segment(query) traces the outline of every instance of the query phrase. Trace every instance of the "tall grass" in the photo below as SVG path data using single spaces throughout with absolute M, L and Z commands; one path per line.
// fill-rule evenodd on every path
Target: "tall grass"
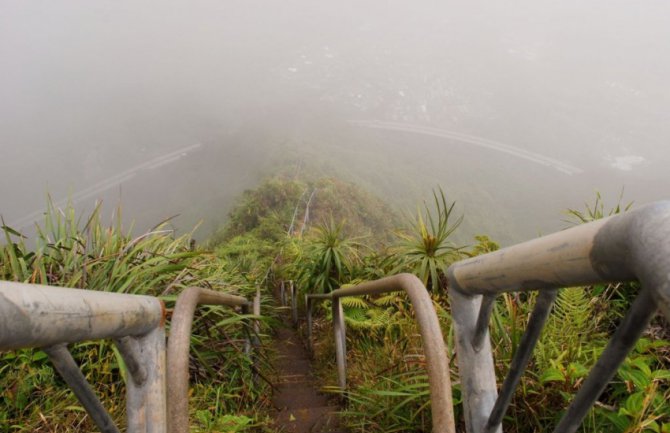
M 99 205 L 84 219 L 78 218 L 72 205 L 60 210 L 49 201 L 43 224 L 37 224 L 33 250 L 27 246 L 27 239 L 15 230 L 2 224 L 5 244 L 0 246 L 0 279 L 30 283 L 115 292 L 161 296 L 169 306 L 183 287 L 196 286 L 244 295 L 255 293 L 255 288 L 234 272 L 234 266 L 207 252 L 190 248 L 191 233 L 176 237 L 167 220 L 142 235 L 134 237 L 122 227 L 120 207 L 109 226 L 102 223 Z M 240 418 L 244 426 L 254 426 L 255 407 L 263 388 L 253 385 L 250 362 L 242 349 L 246 318 L 230 309 L 213 307 L 201 309 L 193 325 L 191 380 L 193 384 L 192 415 L 203 431 L 218 424 L 218 419 L 232 414 L 247 415 L 252 421 Z M 52 369 L 44 353 L 39 350 L 22 350 L 0 354 L 0 432 L 43 431 L 47 432 L 92 431 L 94 427 L 78 402 Z M 114 346 L 106 341 L 77 343 L 71 349 L 84 374 L 114 418 L 123 425 L 125 405 L 124 367 Z
M 347 355 L 349 404 L 344 413 L 349 426 L 355 432 L 412 431 L 429 431 L 430 421 L 424 361 L 411 310 L 402 297 L 382 309 L 378 299 L 370 297 L 348 302 L 344 309 L 348 328 Z M 504 420 L 505 431 L 519 433 L 551 430 L 572 400 L 638 290 L 638 285 L 628 283 L 562 289 Z M 670 342 L 663 339 L 667 328 L 658 326 L 645 334 L 591 410 L 579 431 L 584 432 L 653 433 L 670 433 Z M 536 292 L 503 294 L 498 297 L 491 320 L 490 329 L 497 377 L 502 380 L 519 345 L 537 296 Z M 386 257 L 361 257 L 362 264 L 407 263 L 416 265 L 408 268 L 425 281 L 439 281 L 441 277 L 432 275 L 429 259 L 440 256 L 428 248 L 439 243 L 428 227 L 446 227 L 446 212 L 452 209 L 441 200 L 435 205 L 443 215 L 444 224 L 431 224 L 428 218 L 418 218 L 411 248 L 398 248 Z M 316 332 L 316 360 L 320 365 L 319 372 L 327 383 L 335 383 L 331 332 Z M 595 204 L 584 211 L 570 210 L 569 214 L 580 223 L 586 222 L 624 211 L 630 207 L 618 205 L 610 211 L 604 207 L 601 197 L 597 195 Z M 443 331 L 454 360 L 448 301 L 442 291 L 433 291 L 434 303 L 444 327 Z M 476 245 L 468 251 L 456 251 L 471 257 L 496 250 L 498 245 L 485 236 L 478 236 Z M 365 265 L 359 268 L 354 278 L 361 280 L 380 278 L 379 268 Z M 315 314 L 316 329 L 329 327 L 328 309 Z M 457 419 L 461 418 L 459 377 L 453 376 Z M 410 259 L 397 255 L 410 254 Z

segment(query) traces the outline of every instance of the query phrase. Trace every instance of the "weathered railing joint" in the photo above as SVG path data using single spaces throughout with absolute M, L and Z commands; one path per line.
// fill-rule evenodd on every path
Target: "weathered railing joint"
M 467 432 L 472 433 L 501 431 L 500 423 L 514 387 L 527 363 L 554 296 L 551 292 L 562 287 L 578 286 L 619 281 L 639 280 L 642 288 L 630 309 L 554 431 L 562 433 L 575 433 L 585 416 L 638 339 L 659 307 L 666 319 L 670 321 L 670 201 L 656 203 L 622 214 L 579 226 L 451 265 L 446 272 L 450 289 L 450 297 L 455 329 Z M 497 403 L 496 383 L 487 328 L 492 297 L 499 293 L 520 290 L 540 290 L 541 294 L 530 324 L 519 348 Z
M 132 433 L 164 433 L 166 429 L 165 356 L 164 306 L 158 299 L 151 297 L 7 282 L 0 282 L 0 350 L 41 347 L 102 432 L 114 433 L 119 431 L 88 383 L 66 347 L 69 343 L 110 338 L 116 341 L 131 373 L 132 379 L 127 381 L 127 432 Z M 135 348 L 130 341 L 136 339 L 138 343 Z M 132 356 L 126 355 L 129 351 L 133 352 Z

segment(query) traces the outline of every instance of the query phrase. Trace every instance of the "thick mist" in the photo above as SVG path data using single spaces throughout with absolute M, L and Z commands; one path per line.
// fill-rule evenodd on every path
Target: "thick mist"
M 323 172 L 356 181 L 399 207 L 411 209 L 439 183 L 465 214 L 465 233 L 487 233 L 507 244 L 564 227 L 562 210 L 581 206 L 599 190 L 613 205 L 624 187 L 624 201 L 646 202 L 667 197 L 670 125 L 670 4 L 664 1 L 523 1 L 508 3 L 481 1 L 410 2 L 373 0 L 336 2 L 231 0 L 193 1 L 0 1 L 0 213 L 7 224 L 23 230 L 42 214 L 47 190 L 58 204 L 70 197 L 81 209 L 91 209 L 97 199 L 105 200 L 107 214 L 121 200 L 125 219 L 144 229 L 178 213 L 175 225 L 185 231 L 204 218 L 199 237 L 207 236 L 224 218 L 235 197 L 277 167 L 301 162 Z

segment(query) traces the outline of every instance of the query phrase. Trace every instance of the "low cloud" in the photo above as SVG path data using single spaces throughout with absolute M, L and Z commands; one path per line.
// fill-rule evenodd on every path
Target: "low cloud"
M 632 171 L 634 167 L 646 162 L 646 160 L 644 157 L 637 155 L 624 155 L 620 156 L 609 157 L 608 160 L 610 167 L 620 170 L 625 171 Z

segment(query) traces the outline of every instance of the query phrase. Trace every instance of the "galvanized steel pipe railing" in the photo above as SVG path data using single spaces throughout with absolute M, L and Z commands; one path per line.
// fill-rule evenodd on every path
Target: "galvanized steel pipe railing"
M 308 324 L 308 339 L 311 345 L 311 332 L 313 303 L 317 300 L 330 299 L 332 303 L 333 318 L 339 385 L 342 390 L 346 390 L 346 348 L 345 325 L 340 298 L 400 291 L 407 293 L 413 306 L 422 339 L 429 379 L 432 414 L 433 433 L 455 433 L 455 428 L 449 367 L 449 360 L 446 350 L 438 318 L 430 296 L 423 284 L 416 276 L 409 274 L 400 274 L 350 287 L 337 289 L 328 294 L 314 294 L 306 295 L 307 318 Z
M 13 350 L 23 348 L 41 348 L 46 352 L 56 369 L 73 391 L 100 430 L 105 433 L 118 433 L 118 429 L 76 364 L 65 345 L 82 341 L 113 338 L 130 372 L 127 382 L 127 432 L 132 433 L 166 433 L 165 352 L 164 307 L 161 301 L 152 297 L 0 281 L 0 350 Z
M 168 399 L 168 425 L 170 433 L 183 433 L 189 431 L 188 394 L 189 385 L 188 376 L 188 368 L 192 322 L 196 307 L 200 305 L 223 305 L 233 307 L 241 307 L 246 315 L 252 312 L 256 315 L 260 315 L 260 295 L 256 295 L 252 303 L 243 297 L 190 286 L 178 296 L 172 316 L 167 355 L 167 370 L 170 380 L 167 387 Z M 247 344 L 246 350 L 250 350 L 251 345 Z M 254 324 L 254 332 L 259 328 Z
M 515 388 L 526 365 L 559 288 L 611 282 L 639 280 L 641 289 L 627 314 L 555 429 L 555 433 L 571 433 L 576 431 L 585 416 L 643 332 L 658 309 L 670 321 L 670 200 L 645 206 L 629 212 L 572 228 L 494 252 L 452 264 L 447 271 L 452 312 L 457 339 L 457 350 L 467 428 L 468 433 L 502 432 L 501 422 Z M 496 295 L 504 292 L 537 290 L 541 292 L 521 344 L 516 353 L 509 373 L 498 396 L 488 332 L 488 321 Z
M 281 281 L 279 287 L 279 298 L 281 306 L 285 306 L 286 305 L 285 290 L 285 282 L 283 281 Z
M 290 295 L 290 304 L 292 323 L 295 328 L 298 324 L 298 301 L 295 284 L 292 280 L 286 281 L 280 281 L 280 292 L 279 296 L 282 307 L 286 307 L 288 303 L 288 295 Z M 287 291 L 286 284 L 288 282 L 288 289 Z
M 291 311 L 293 326 L 296 327 L 298 326 L 298 299 L 295 286 L 293 281 L 289 281 L 289 291 L 291 298 Z

